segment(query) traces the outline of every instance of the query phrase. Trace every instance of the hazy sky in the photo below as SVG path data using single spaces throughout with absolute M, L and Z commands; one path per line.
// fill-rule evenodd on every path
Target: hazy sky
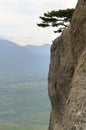
M 22 45 L 29 44 L 38 45 L 47 43 L 51 43 L 52 41 L 58 34 L 53 33 L 53 32 L 50 28 L 46 29 L 40 28 L 35 24 L 40 22 L 39 16 L 42 16 L 44 12 L 50 11 L 56 9 L 54 10 L 70 8 L 75 7 L 77 0 L 0 0 L 0 38 L 2 38 L 10 40 Z

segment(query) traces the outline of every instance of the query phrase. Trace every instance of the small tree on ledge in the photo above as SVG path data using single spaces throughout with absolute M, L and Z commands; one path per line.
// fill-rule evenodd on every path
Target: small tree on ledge
M 73 8 L 71 9 L 60 10 L 56 11 L 54 10 L 50 12 L 44 13 L 44 16 L 40 16 L 39 18 L 43 21 L 41 23 L 37 24 L 39 27 L 43 27 L 43 28 L 51 26 L 52 27 L 57 27 L 57 30 L 53 32 L 58 33 L 64 32 L 62 31 L 65 29 L 70 25 L 74 10 Z

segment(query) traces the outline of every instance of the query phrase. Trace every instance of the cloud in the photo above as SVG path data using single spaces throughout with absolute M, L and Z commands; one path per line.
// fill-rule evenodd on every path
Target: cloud
M 49 11 L 54 9 L 56 10 L 65 8 L 69 8 L 74 7 L 77 1 L 73 0 L 71 2 L 71 4 L 69 0 L 40 0 L 42 1 L 38 0 L 0 0 L 0 36 L 7 38 L 21 44 L 25 43 L 26 44 L 30 42 L 30 44 L 38 44 L 49 43 L 55 34 L 53 32 L 50 28 L 46 29 L 44 29 L 37 27 L 36 23 L 40 22 L 39 21 L 39 16 L 43 15 L 44 12 Z M 32 37 L 32 39 L 31 39 L 27 37 Z
M 48 1 L 44 0 L 39 1 L 41 0 L 0 0 L 0 6 L 4 8 L 4 10 L 8 11 L 10 13 L 18 13 L 26 15 L 25 14 L 25 13 L 30 15 L 31 13 L 31 15 L 38 14 L 45 12 L 47 9 L 47 11 L 49 10 L 56 9 L 58 10 L 60 8 L 68 8 L 75 7 L 73 6 L 77 3 L 76 2 L 75 0 L 72 0 L 71 5 L 69 0 L 63 0 L 65 1 L 61 0 L 55 0 L 57 1 L 53 0 L 46 0 Z

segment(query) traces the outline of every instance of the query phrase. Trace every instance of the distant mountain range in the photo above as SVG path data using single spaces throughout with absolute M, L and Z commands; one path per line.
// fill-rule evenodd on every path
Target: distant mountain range
M 47 55 L 45 56 L 50 55 L 50 45 L 49 44 L 45 44 L 40 46 L 35 46 L 29 45 L 25 46 L 26 50 L 27 48 L 28 50 L 33 52 L 34 53 L 42 55 Z
M 47 44 L 40 46 L 34 46 L 30 45 L 22 47 L 14 43 L 7 40 L 1 39 L 0 42 L 0 82 L 7 81 L 13 81 L 24 80 L 28 80 L 34 78 L 32 79 L 46 78 L 48 73 L 49 64 L 50 58 L 50 46 L 51 45 Z

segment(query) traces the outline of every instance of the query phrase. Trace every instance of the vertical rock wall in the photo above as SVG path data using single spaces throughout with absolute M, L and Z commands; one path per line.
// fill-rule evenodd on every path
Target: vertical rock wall
M 48 82 L 48 87 L 49 95 L 51 102 L 51 110 L 50 119 L 49 130 L 86 130 L 86 0 L 79 0 L 77 4 L 76 9 L 73 16 L 71 25 L 63 32 L 61 36 L 54 40 L 54 41 L 51 48 L 51 59 L 49 71 Z

